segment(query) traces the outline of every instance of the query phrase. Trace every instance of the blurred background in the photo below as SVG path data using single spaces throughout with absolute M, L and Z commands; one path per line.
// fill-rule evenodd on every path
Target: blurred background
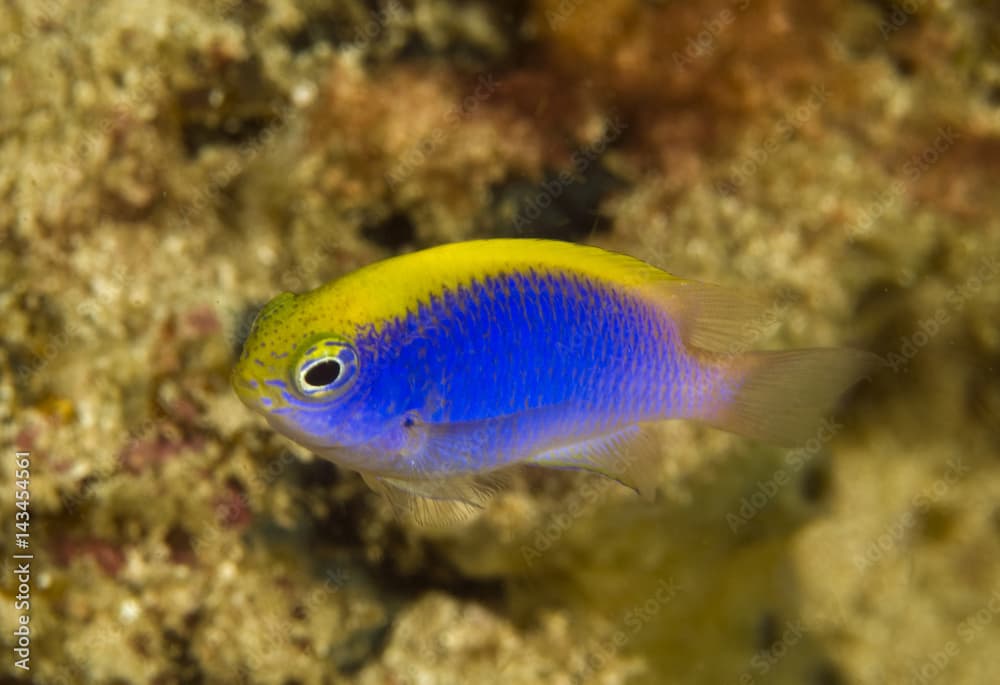
M 0 4 L 0 595 L 1 680 L 46 683 L 602 683 L 796 683 L 991 683 L 1000 672 L 1000 178 L 1000 3 L 994 1 L 588 0 L 343 0 L 6 1 Z M 455 529 L 425 530 L 401 522 L 360 480 L 278 437 L 238 402 L 227 376 L 257 308 L 282 290 L 303 291 L 377 259 L 456 239 L 540 235 L 625 251 L 679 275 L 776 293 L 748 348 L 849 344 L 874 351 L 884 363 L 806 443 L 786 451 L 678 422 L 664 427 L 662 484 L 652 505 L 610 482 L 583 474 L 527 470 L 474 521 Z M 19 539 L 30 541 L 30 610 L 19 601 Z M 17 491 L 30 480 L 30 538 L 18 538 Z M 30 672 L 18 666 L 19 621 L 30 618 Z M 16 450 L 30 452 L 30 479 L 18 474 Z

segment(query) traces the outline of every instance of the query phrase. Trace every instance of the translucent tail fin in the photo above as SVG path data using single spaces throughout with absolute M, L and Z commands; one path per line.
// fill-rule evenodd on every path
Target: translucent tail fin
M 859 350 L 837 348 L 816 348 L 787 351 L 744 353 L 723 363 L 725 378 L 736 393 L 721 406 L 717 405 L 697 418 L 714 427 L 754 439 L 785 446 L 801 444 L 814 435 L 824 415 L 833 408 L 839 398 L 848 388 L 870 372 L 877 360 L 876 356 Z
M 709 374 L 708 387 L 699 389 L 720 399 L 690 417 L 726 431 L 771 443 L 792 446 L 808 440 L 819 428 L 821 420 L 848 388 L 876 367 L 879 358 L 867 352 L 840 348 L 819 348 L 772 352 L 745 352 L 747 348 L 758 342 L 766 330 L 779 322 L 790 303 L 787 297 L 767 297 L 751 290 L 734 290 L 706 283 L 676 279 L 651 281 L 644 292 L 670 316 L 689 352 L 714 373 Z

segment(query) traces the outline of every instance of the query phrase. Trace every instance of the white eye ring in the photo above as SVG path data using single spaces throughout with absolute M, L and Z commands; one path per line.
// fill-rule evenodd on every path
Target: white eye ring
M 339 360 L 333 357 L 326 357 L 313 360 L 301 368 L 299 375 L 299 385 L 302 390 L 307 393 L 320 392 L 335 384 L 342 374 L 343 366 Z
M 300 396 L 312 399 L 327 399 L 339 397 L 348 391 L 357 379 L 359 366 L 357 353 L 347 343 L 334 339 L 321 339 L 308 347 L 302 354 L 298 362 L 297 371 L 293 372 L 291 380 Z

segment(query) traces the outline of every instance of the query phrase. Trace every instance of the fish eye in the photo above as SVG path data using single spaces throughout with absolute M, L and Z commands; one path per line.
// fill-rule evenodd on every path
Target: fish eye
M 331 384 L 335 382 L 341 373 L 341 366 L 340 362 L 333 358 L 328 358 L 315 363 L 306 370 L 303 375 L 303 384 L 317 389 Z
M 293 378 L 296 388 L 301 395 L 312 398 L 327 398 L 341 395 L 352 385 L 357 373 L 357 356 L 351 346 L 337 339 L 322 339 L 311 344 L 301 355 Z

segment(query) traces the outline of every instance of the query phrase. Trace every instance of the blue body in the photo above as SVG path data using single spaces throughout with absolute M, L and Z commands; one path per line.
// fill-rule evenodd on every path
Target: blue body
M 403 416 L 429 427 L 464 427 L 452 440 L 426 441 L 391 470 L 405 469 L 407 464 L 425 473 L 481 470 L 529 458 L 544 449 L 611 432 L 639 422 L 691 415 L 707 391 L 713 373 L 686 351 L 670 318 L 642 297 L 570 274 L 527 272 L 490 277 L 436 297 L 400 319 L 361 333 L 355 340 L 361 357 L 368 360 L 359 382 L 362 389 L 353 400 L 355 435 L 366 433 L 374 439 L 354 446 L 373 457 L 382 452 L 399 452 L 407 439 L 397 428 Z

